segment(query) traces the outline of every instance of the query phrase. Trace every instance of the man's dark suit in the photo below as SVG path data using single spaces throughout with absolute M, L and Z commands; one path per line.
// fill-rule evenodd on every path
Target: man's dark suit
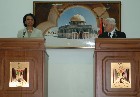
M 112 37 L 113 38 L 126 38 L 126 34 L 124 32 L 116 31 L 115 31 Z M 97 37 L 99 38 L 110 38 L 110 35 L 109 37 L 108 32 L 104 32 Z

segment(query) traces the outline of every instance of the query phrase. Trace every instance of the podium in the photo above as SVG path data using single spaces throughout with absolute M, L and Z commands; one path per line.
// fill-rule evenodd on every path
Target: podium
M 45 40 L 42 38 L 27 39 L 15 38 L 0 38 L 0 97 L 44 97 L 44 95 L 47 97 L 47 55 L 46 50 L 44 44 Z M 44 77 L 44 72 L 46 73 Z
M 132 39 L 134 38 L 128 39 L 115 39 L 97 38 L 99 39 L 95 39 L 95 81 L 95 97 L 140 97 L 140 39 Z

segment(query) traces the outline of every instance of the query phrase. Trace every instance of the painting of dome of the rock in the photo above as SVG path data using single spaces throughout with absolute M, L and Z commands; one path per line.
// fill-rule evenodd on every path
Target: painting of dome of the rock
M 85 18 L 81 15 L 79 14 L 75 14 L 77 15 L 72 16 L 70 20 L 69 25 L 66 25 L 59 27 L 58 32 L 58 37 L 60 38 L 75 39 L 88 39 L 93 37 L 95 33 L 93 29 L 92 30 L 92 25 L 88 25 L 86 22 Z

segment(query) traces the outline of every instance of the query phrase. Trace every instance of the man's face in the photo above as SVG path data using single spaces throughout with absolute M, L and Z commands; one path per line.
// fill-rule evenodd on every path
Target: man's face
M 104 31 L 107 32 L 111 32 L 114 28 L 114 26 L 108 22 L 106 20 L 104 23 Z
M 26 20 L 25 22 L 27 26 L 33 26 L 34 24 L 34 19 L 30 16 L 28 16 L 27 15 Z

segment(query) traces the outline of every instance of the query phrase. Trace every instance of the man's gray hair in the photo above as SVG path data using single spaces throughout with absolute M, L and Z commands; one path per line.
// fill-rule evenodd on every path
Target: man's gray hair
M 116 22 L 114 18 L 108 18 L 104 20 L 106 21 L 110 24 L 116 25 Z

